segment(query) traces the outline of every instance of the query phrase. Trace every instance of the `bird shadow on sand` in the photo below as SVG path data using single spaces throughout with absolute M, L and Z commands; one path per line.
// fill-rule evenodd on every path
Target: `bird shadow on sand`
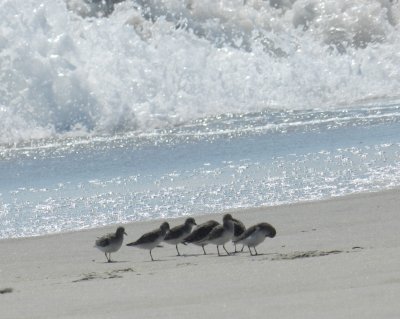
M 181 258 L 196 257 L 207 256 L 210 254 L 205 255 L 202 253 L 196 253 L 194 254 L 182 254 L 178 256 L 178 255 L 173 256 L 177 258 Z
M 124 260 L 120 261 L 122 260 L 114 261 L 115 260 L 111 261 L 99 261 L 93 260 L 94 263 L 101 264 L 119 264 L 128 263 L 131 261 Z
M 153 260 L 145 260 L 141 262 L 146 263 L 162 262 L 166 262 L 169 260 L 165 259 L 155 259 Z
M 251 255 L 251 254 L 247 252 L 247 253 L 241 256 L 248 257 L 260 257 L 272 255 L 274 254 L 266 253 L 260 253 Z
M 6 294 L 11 293 L 13 292 L 13 288 L 3 288 L 5 289 L 0 289 L 0 294 Z

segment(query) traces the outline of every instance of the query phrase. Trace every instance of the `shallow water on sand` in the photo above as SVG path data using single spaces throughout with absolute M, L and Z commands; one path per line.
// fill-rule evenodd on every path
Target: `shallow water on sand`
M 315 200 L 357 192 L 379 190 L 398 186 L 400 182 L 400 106 L 394 102 L 385 106 L 361 107 L 333 112 L 311 110 L 305 111 L 274 111 L 209 118 L 189 123 L 183 126 L 150 134 L 129 134 L 114 136 L 37 141 L 14 148 L 1 148 L 0 174 L 2 181 L 0 185 L 0 238 L 29 236 L 67 230 L 87 228 L 115 223 L 186 215 L 211 213 L 233 208 L 275 205 L 308 200 Z

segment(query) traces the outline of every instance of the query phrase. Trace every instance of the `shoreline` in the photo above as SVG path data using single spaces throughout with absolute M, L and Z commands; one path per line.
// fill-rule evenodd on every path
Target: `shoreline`
M 220 212 L 203 214 L 201 213 L 171 218 L 155 219 L 136 221 L 131 221 L 100 226 L 96 226 L 84 229 L 68 230 L 57 232 L 21 237 L 0 238 L 0 244 L 2 241 L 21 240 L 26 240 L 30 239 L 55 236 L 72 234 L 82 232 L 89 232 L 97 230 L 107 232 L 113 232 L 115 227 L 137 224 L 155 223 L 165 221 L 173 222 L 176 221 L 177 223 L 181 222 L 188 217 L 211 219 L 219 217 L 216 216 L 221 216 L 226 213 L 236 214 L 235 213 L 243 214 L 269 210 L 276 208 L 279 209 L 284 209 L 285 207 L 289 207 L 301 205 L 305 205 L 315 203 L 334 201 L 347 198 L 377 194 L 395 191 L 397 190 L 400 192 L 400 186 L 394 186 L 396 187 L 375 191 L 365 191 L 349 194 L 314 200 L 307 200 L 291 203 L 286 203 L 269 206 L 261 206 L 237 208 L 223 210 Z
M 105 263 L 105 255 L 93 247 L 96 237 L 115 230 L 116 225 L 99 228 L 31 237 L 0 240 L 0 250 L 3 256 L 0 260 L 0 291 L 8 290 L 0 295 L 1 318 L 123 318 L 127 317 L 154 318 L 162 316 L 168 318 L 197 318 L 223 316 L 237 318 L 246 316 L 280 318 L 347 318 L 351 316 L 367 318 L 395 318 L 400 316 L 400 308 L 397 301 L 400 297 L 400 249 L 398 206 L 400 189 L 355 194 L 320 201 L 229 211 L 236 218 L 240 219 L 247 227 L 262 221 L 271 223 L 278 231 L 274 239 L 267 238 L 258 248 L 259 256 L 250 256 L 247 251 L 229 257 L 217 257 L 215 246 L 206 246 L 208 256 L 203 256 L 201 247 L 188 245 L 179 247 L 183 257 L 177 257 L 175 247 L 162 242 L 163 248 L 154 248 L 153 255 L 157 261 L 151 263 L 148 251 L 124 246 L 142 234 L 159 226 L 159 220 L 123 224 L 128 234 L 120 250 L 112 255 L 114 263 Z M 221 221 L 223 213 L 194 217 L 198 223 L 211 219 Z M 169 220 L 172 227 L 180 223 L 184 218 Z M 225 246 L 231 251 L 234 246 L 230 243 Z

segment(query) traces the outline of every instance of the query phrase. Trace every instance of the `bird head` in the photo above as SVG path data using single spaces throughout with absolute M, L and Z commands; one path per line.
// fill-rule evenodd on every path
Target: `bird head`
M 124 234 L 127 235 L 127 233 L 125 231 L 124 227 L 118 227 L 116 232 L 117 236 L 123 236 Z
M 197 225 L 194 219 L 195 218 L 189 217 L 191 218 L 187 218 L 185 222 L 185 224 L 190 226 Z
M 164 231 L 168 231 L 170 228 L 169 223 L 167 222 L 163 222 L 160 227 L 160 229 L 162 229 Z

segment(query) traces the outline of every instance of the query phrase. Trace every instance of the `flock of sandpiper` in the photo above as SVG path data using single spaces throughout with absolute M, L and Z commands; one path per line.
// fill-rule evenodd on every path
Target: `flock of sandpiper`
M 152 249 L 160 245 L 163 241 L 176 247 L 177 252 L 179 257 L 178 244 L 194 244 L 202 247 L 204 254 L 207 254 L 204 247 L 208 244 L 212 244 L 217 246 L 218 256 L 221 256 L 218 246 L 222 246 L 227 254 L 230 255 L 225 246 L 226 243 L 232 240 L 235 246 L 235 252 L 237 252 L 236 247 L 237 244 L 243 244 L 242 251 L 245 246 L 247 246 L 252 256 L 258 254 L 256 246 L 263 242 L 266 237 L 274 238 L 277 232 L 274 227 L 267 223 L 260 223 L 246 229 L 242 222 L 234 218 L 229 214 L 224 214 L 222 225 L 213 220 L 197 225 L 193 217 L 187 218 L 184 224 L 171 228 L 167 222 L 163 222 L 159 228 L 144 234 L 137 240 L 126 245 L 149 250 L 151 259 L 153 262 Z M 111 262 L 111 254 L 119 250 L 122 245 L 124 235 L 127 235 L 123 227 L 118 227 L 115 233 L 105 235 L 97 239 L 94 246 L 104 252 L 108 262 Z M 197 227 L 192 231 L 193 225 Z M 250 249 L 254 248 L 254 253 Z

